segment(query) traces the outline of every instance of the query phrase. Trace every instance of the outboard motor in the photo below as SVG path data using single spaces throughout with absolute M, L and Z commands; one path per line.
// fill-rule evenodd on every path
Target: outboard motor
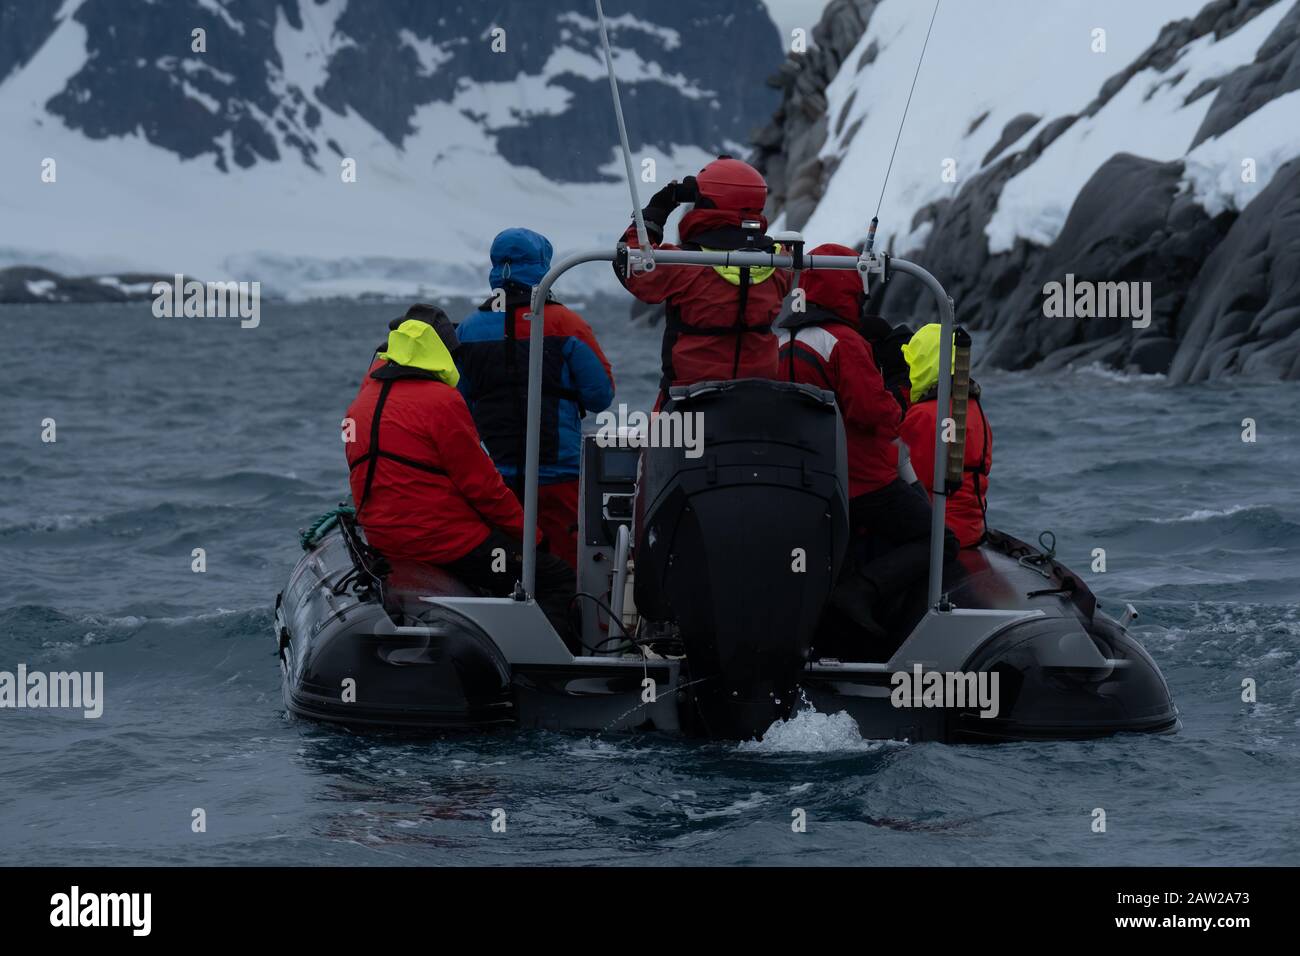
M 644 450 L 636 502 L 635 599 L 639 612 L 649 620 L 675 622 L 685 649 L 693 697 L 709 737 L 737 739 L 761 735 L 775 719 L 789 717 L 814 633 L 841 566 L 848 541 L 846 436 L 832 393 L 802 384 L 747 379 L 673 388 L 657 419 L 652 418 L 650 446 Z M 683 447 L 682 436 L 695 436 L 696 447 Z

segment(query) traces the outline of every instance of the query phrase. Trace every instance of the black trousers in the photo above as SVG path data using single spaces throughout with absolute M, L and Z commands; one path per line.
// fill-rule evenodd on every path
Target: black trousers
M 467 584 L 487 591 L 495 596 L 506 597 L 513 593 L 516 582 L 522 580 L 522 541 L 494 528 L 484 542 L 456 561 L 443 565 L 447 571 Z M 536 572 L 535 599 L 557 633 L 573 651 L 579 646 L 569 611 L 576 589 L 576 575 L 566 562 L 551 554 L 539 551 L 536 556 Z
M 853 532 L 866 534 L 871 541 L 870 556 L 859 569 L 860 574 L 874 584 L 880 596 L 894 596 L 927 577 L 929 564 L 929 539 L 932 511 L 925 493 L 899 479 L 882 488 L 850 499 L 850 522 Z M 960 544 L 951 530 L 945 528 L 944 561 L 954 560 Z

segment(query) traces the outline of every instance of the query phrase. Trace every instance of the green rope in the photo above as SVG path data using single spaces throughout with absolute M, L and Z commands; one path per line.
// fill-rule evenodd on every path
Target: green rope
M 355 516 L 355 510 L 351 506 L 342 505 L 325 513 L 318 517 L 307 529 L 300 531 L 300 543 L 304 551 L 312 550 L 326 534 L 336 526 L 341 515 Z

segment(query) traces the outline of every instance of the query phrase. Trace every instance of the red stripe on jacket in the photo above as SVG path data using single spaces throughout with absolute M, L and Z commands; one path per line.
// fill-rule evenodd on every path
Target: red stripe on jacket
M 886 389 L 870 346 L 851 326 L 837 321 L 781 331 L 781 378 L 829 389 L 834 392 L 845 425 L 849 476 L 849 496 L 853 497 L 880 489 L 897 479 L 898 450 L 895 444 L 901 412 L 898 403 Z

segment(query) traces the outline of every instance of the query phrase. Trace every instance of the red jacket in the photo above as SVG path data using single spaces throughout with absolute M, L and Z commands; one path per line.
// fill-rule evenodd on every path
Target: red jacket
M 834 392 L 845 424 L 850 498 L 883 488 L 897 479 L 898 450 L 894 443 L 902 414 L 898 402 L 886 388 L 870 346 L 857 330 L 856 321 L 862 286 L 857 271 L 813 271 L 806 274 L 803 284 L 807 303 L 806 312 L 792 314 L 779 336 L 782 379 L 814 385 Z M 822 246 L 812 252 L 824 255 L 858 255 L 845 247 Z
M 483 449 L 465 401 L 457 389 L 433 378 L 415 377 L 393 379 L 381 416 L 378 438 L 380 456 L 374 459 L 374 476 L 367 496 L 365 488 L 374 411 L 385 382 L 368 375 L 346 415 L 355 423 L 354 441 L 345 445 L 350 468 L 350 484 L 360 523 L 370 543 L 388 558 L 443 564 L 460 559 L 486 539 L 492 527 L 522 539 L 524 518 L 518 502 Z M 377 359 L 370 373 L 386 365 Z
M 667 303 L 669 320 L 664 334 L 662 387 L 693 384 L 701 381 L 743 378 L 776 378 L 778 361 L 776 339 L 770 327 L 792 285 L 791 273 L 780 270 L 750 285 L 743 322 L 747 331 L 738 332 L 740 287 L 726 280 L 713 267 L 662 266 L 651 271 L 618 278 L 637 299 L 650 304 Z M 714 230 L 738 227 L 741 214 L 723 210 L 692 210 L 682 218 L 678 231 L 686 248 L 713 247 L 706 241 L 697 244 L 691 240 Z M 623 238 L 630 247 L 637 247 L 636 227 L 629 227 Z M 673 250 L 682 248 L 671 244 L 653 244 L 656 249 Z
M 972 547 L 978 544 L 986 530 L 987 478 L 991 465 L 993 437 L 979 402 L 977 390 L 973 387 L 968 409 L 963 478 L 961 488 L 946 499 L 945 523 L 956 535 L 962 547 Z M 937 401 L 932 393 L 908 409 L 900 432 L 908 446 L 912 465 L 925 488 L 932 493 L 935 463 L 934 448 L 937 411 Z

